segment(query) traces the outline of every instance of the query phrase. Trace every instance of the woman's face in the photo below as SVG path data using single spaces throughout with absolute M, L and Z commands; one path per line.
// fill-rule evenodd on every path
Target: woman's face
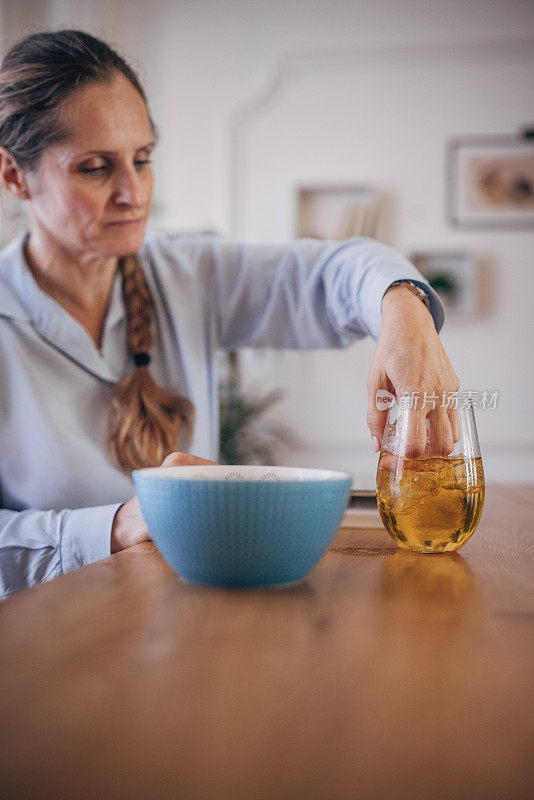
M 61 110 L 61 119 L 69 133 L 68 138 L 59 144 L 50 145 L 42 154 L 37 170 L 26 176 L 30 195 L 28 204 L 33 226 L 38 228 L 40 236 L 78 254 L 121 255 L 137 251 L 142 243 L 153 192 L 153 174 L 150 157 L 154 145 L 152 131 L 144 101 L 134 87 L 120 72 L 110 82 L 89 84 L 74 92 L 64 103 Z

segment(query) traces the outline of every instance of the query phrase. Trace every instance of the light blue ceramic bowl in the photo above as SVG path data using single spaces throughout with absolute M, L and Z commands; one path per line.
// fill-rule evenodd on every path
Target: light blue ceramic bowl
M 133 479 L 140 506 L 150 534 L 167 562 L 184 580 L 214 586 L 237 587 L 275 587 L 298 582 L 314 567 L 331 542 L 347 507 L 351 484 L 351 474 L 337 471 L 280 467 L 203 465 L 197 466 L 147 468 L 133 471 Z

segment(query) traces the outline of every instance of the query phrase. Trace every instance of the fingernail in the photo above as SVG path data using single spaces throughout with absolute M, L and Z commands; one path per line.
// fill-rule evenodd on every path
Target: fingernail
M 374 451 L 377 452 L 380 450 L 380 443 L 379 439 L 375 436 L 372 436 L 373 445 L 374 447 Z

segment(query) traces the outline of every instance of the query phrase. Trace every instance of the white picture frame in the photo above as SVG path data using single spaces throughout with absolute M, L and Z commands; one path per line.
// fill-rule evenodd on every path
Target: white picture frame
M 450 226 L 472 230 L 517 230 L 534 228 L 534 138 L 526 134 L 522 136 L 467 136 L 450 139 L 446 146 L 446 216 Z

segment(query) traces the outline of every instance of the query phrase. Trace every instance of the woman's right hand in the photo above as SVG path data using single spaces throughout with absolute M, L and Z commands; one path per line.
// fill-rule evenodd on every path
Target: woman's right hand
M 121 506 L 115 514 L 111 534 L 111 554 L 116 553 L 140 543 L 151 539 L 142 515 L 136 495 Z M 217 463 L 187 453 L 173 452 L 166 457 L 162 463 L 161 467 L 213 464 Z

